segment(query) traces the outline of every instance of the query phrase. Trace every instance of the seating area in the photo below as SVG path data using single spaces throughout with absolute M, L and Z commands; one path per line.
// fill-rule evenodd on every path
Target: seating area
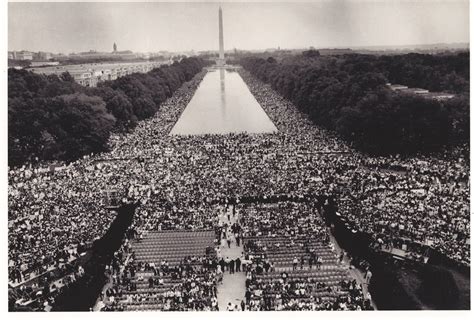
M 206 248 L 210 247 L 214 249 L 215 232 L 212 230 L 206 230 L 202 231 L 152 231 L 146 235 L 144 239 L 138 241 L 133 244 L 133 250 L 137 261 L 141 261 L 149 263 L 161 264 L 165 261 L 171 266 L 176 265 L 186 257 L 200 257 L 206 254 Z
M 217 295 L 218 287 L 228 269 L 230 278 L 234 273 L 233 263 L 243 264 L 242 270 L 247 274 L 239 279 L 245 289 L 240 296 L 245 292 L 245 299 L 238 307 L 232 304 L 236 297 L 230 295 L 228 310 L 363 310 L 371 308 L 370 300 L 364 298 L 363 289 L 349 274 L 348 265 L 344 263 L 330 240 L 329 233 L 317 210 L 306 203 L 281 202 L 265 204 L 242 204 L 228 209 L 228 214 L 235 215 L 221 226 L 215 230 L 185 230 L 149 231 L 142 234 L 131 243 L 133 256 L 114 283 L 111 302 L 107 304 L 106 310 L 143 311 L 184 311 L 219 310 Z M 237 238 L 242 239 L 243 247 L 242 255 L 237 259 L 222 256 L 222 252 L 234 246 Z M 235 272 L 240 272 L 240 268 L 236 268 Z M 224 295 L 230 294 L 223 290 Z
M 197 231 L 151 231 L 132 244 L 134 258 L 130 265 L 125 267 L 125 271 L 117 284 L 117 292 L 114 292 L 114 302 L 108 306 L 107 310 L 142 311 L 187 311 L 212 310 L 217 307 L 216 292 L 216 286 L 217 282 L 215 268 L 217 264 L 214 248 L 215 232 L 211 230 L 199 230 Z M 210 247 L 213 250 L 205 250 Z
M 297 270 L 281 273 L 274 272 L 255 276 L 255 281 L 253 285 L 263 289 L 263 296 L 275 297 L 283 289 L 285 282 L 290 285 L 294 285 L 294 289 L 287 292 L 288 298 L 299 299 L 304 299 L 312 297 L 317 297 L 324 301 L 333 301 L 341 295 L 346 294 L 341 285 L 342 282 L 351 280 L 347 271 L 339 270 L 324 271 L 316 270 Z M 305 283 L 305 285 L 300 284 Z
M 253 248 L 252 252 L 256 254 L 263 254 L 268 261 L 272 263 L 277 271 L 287 270 L 289 267 L 293 266 L 295 258 L 299 259 L 303 256 L 308 257 L 302 268 L 308 268 L 311 266 L 317 266 L 317 261 L 310 262 L 311 254 L 320 258 L 320 264 L 319 268 L 324 269 L 330 269 L 338 266 L 338 258 L 336 253 L 328 245 L 316 240 L 305 240 L 301 239 L 292 241 L 286 238 L 260 237 L 252 237 L 245 240 L 246 244 L 252 243 Z M 298 260 L 299 262 L 298 269 L 300 266 L 302 261 Z
M 246 283 L 248 294 L 247 304 L 251 310 L 288 310 L 291 301 L 302 304 L 306 307 L 320 309 L 332 308 L 341 301 L 347 300 L 349 293 L 347 289 L 343 284 L 352 282 L 347 267 L 340 263 L 336 253 L 331 249 L 329 245 L 317 240 L 302 239 L 294 241 L 280 237 L 258 237 L 245 240 L 247 251 L 265 264 L 273 265 L 273 271 L 264 273 L 258 262 L 256 267 L 250 275 Z
M 362 287 L 350 276 L 347 265 L 343 263 L 330 240 L 329 233 L 316 209 L 305 203 L 292 203 L 284 202 L 275 204 L 262 204 L 250 207 L 244 205 L 242 219 L 243 223 L 245 255 L 253 260 L 250 270 L 247 274 L 245 299 L 248 309 L 256 311 L 265 310 L 363 310 L 371 308 L 370 300 L 364 298 Z

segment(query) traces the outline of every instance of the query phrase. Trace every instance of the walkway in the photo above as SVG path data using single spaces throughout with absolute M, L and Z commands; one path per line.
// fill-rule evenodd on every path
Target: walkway
M 231 275 L 227 270 L 224 274 L 222 283 L 218 285 L 218 292 L 217 294 L 219 310 L 221 311 L 225 311 L 229 302 L 240 307 L 241 300 L 243 300 L 245 295 L 245 283 L 246 277 L 244 272 L 237 272 Z M 231 237 L 232 241 L 229 249 L 225 239 L 221 241 L 219 257 L 235 259 L 241 256 L 243 251 L 243 245 L 237 247 L 233 234 Z M 220 221 L 229 225 L 231 225 L 238 220 L 239 216 L 238 211 L 234 217 L 232 214 L 232 205 L 226 211 L 224 207 L 222 212 L 219 216 Z M 228 218 L 229 215 L 230 221 Z

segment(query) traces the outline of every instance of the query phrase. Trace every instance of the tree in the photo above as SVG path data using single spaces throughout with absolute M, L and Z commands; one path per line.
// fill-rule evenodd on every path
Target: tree
M 108 138 L 116 120 L 113 116 L 107 112 L 106 106 L 103 100 L 97 97 L 90 97 L 80 93 L 78 94 L 65 95 L 54 98 L 51 102 L 52 106 L 57 110 L 58 115 L 57 122 L 53 124 L 52 135 L 62 138 L 58 140 L 62 154 L 61 158 L 65 160 L 71 160 L 88 153 L 105 151 Z
M 270 84 L 272 88 L 290 100 L 316 124 L 334 131 L 349 142 L 354 142 L 359 149 L 376 154 L 403 153 L 407 154 L 419 151 L 435 151 L 446 145 L 461 143 L 466 140 L 469 129 L 469 104 L 467 98 L 450 100 L 442 102 L 417 96 L 393 92 L 386 87 L 387 82 L 407 84 L 413 87 L 444 88 L 450 91 L 466 91 L 469 81 L 461 70 L 469 63 L 466 55 L 445 55 L 441 56 L 413 54 L 393 56 L 383 56 L 352 54 L 337 57 L 319 56 L 310 50 L 298 56 L 286 56 L 278 64 L 263 54 L 244 57 L 240 60 L 241 65 L 259 79 Z M 448 81 L 449 85 L 443 85 L 443 81 Z
M 304 57 L 312 58 L 321 56 L 319 51 L 314 49 L 309 49 L 311 50 L 303 51 L 302 54 Z
M 115 117 L 117 121 L 116 125 L 118 130 L 123 130 L 135 127 L 137 123 L 137 118 L 133 111 L 133 106 L 128 98 L 123 92 L 119 91 L 115 91 L 116 94 L 110 99 L 106 101 L 106 107 L 109 112 Z
M 275 58 L 271 57 L 270 57 L 265 60 L 269 63 L 276 63 L 277 62 Z
M 184 58 L 171 66 L 163 66 L 145 74 L 136 73 L 111 81 L 101 82 L 97 88 L 80 87 L 68 73 L 59 75 L 42 75 L 24 70 L 8 69 L 8 75 L 9 159 L 9 165 L 20 165 L 37 157 L 41 160 L 51 160 L 55 159 L 71 161 L 91 152 L 106 151 L 108 137 L 112 131 L 124 131 L 135 127 L 137 121 L 153 116 L 161 103 L 181 86 L 183 82 L 190 79 L 208 63 L 198 58 Z

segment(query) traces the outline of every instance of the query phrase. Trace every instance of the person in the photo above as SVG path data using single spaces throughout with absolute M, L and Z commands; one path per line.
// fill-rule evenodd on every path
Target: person
M 372 276 L 372 272 L 368 269 L 366 273 L 365 280 L 366 278 L 366 282 L 369 286 L 370 282 Z
M 226 271 L 225 270 L 226 263 L 224 259 L 225 258 L 221 258 L 219 262 L 219 264 L 221 267 L 222 272 Z
M 319 256 L 317 258 L 317 267 L 318 271 L 320 269 L 323 262 L 322 258 L 323 257 Z
M 268 273 L 268 272 L 270 268 L 270 265 L 267 260 L 266 262 L 265 260 L 264 264 L 264 268 L 266 273 Z
M 241 261 L 239 257 L 237 257 L 236 261 L 235 259 L 236 272 L 241 272 Z
M 230 263 L 231 259 L 228 257 L 226 257 L 225 262 L 226 269 L 229 270 Z
M 227 238 L 228 249 L 229 248 L 231 247 L 231 241 L 230 234 Z
M 298 258 L 296 257 L 294 257 L 293 262 L 293 270 L 296 270 L 297 268 L 298 262 Z
M 226 223 L 222 229 L 221 234 L 221 241 L 227 238 L 226 229 L 227 231 Z
M 225 310 L 230 311 L 234 311 L 234 306 L 230 301 L 227 306 L 227 309 Z
M 235 236 L 236 242 L 236 244 L 239 248 L 240 246 L 240 239 L 241 241 L 240 236 L 240 234 L 238 233 L 237 232 Z
M 344 258 L 344 251 L 341 250 L 341 252 L 339 256 L 339 262 L 342 263 Z
M 223 273 L 222 268 L 220 264 L 218 264 L 216 272 L 217 281 L 220 282 L 222 282 L 223 278 Z
M 255 271 L 257 275 L 261 275 L 263 272 L 263 267 L 259 264 L 261 263 L 258 263 L 255 269 Z
M 230 274 L 232 274 L 236 271 L 234 271 L 235 267 L 235 262 L 232 258 L 229 263 L 229 268 Z
M 247 260 L 246 260 L 244 255 L 243 252 L 242 253 L 239 259 L 240 259 L 241 263 L 242 271 L 246 272 L 247 270 Z
M 211 300 L 211 306 L 213 310 L 219 311 L 218 302 L 216 298 L 214 296 Z
M 244 300 L 242 300 L 240 304 L 241 308 L 241 311 L 245 311 L 245 309 L 246 305 Z
M 246 293 L 245 291 L 246 305 L 249 305 L 250 303 L 251 295 L 252 295 L 250 290 L 247 287 Z

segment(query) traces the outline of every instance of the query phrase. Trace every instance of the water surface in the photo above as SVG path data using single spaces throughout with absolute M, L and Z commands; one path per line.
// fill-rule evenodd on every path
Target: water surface
M 174 135 L 221 134 L 232 133 L 271 133 L 278 130 L 251 93 L 243 80 L 237 72 L 223 69 L 211 70 L 206 74 L 191 100 L 169 134 Z

